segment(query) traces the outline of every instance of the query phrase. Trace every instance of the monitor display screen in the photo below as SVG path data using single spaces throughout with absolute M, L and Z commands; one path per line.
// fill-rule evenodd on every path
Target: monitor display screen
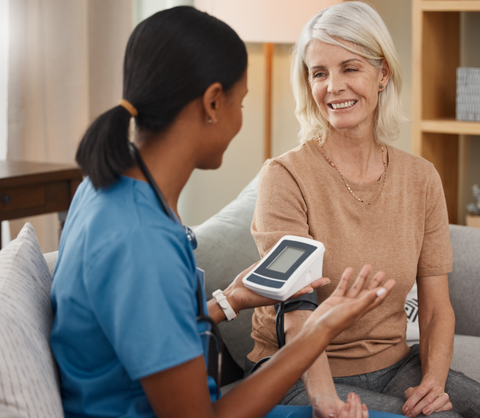
M 286 273 L 293 264 L 304 254 L 306 250 L 288 246 L 286 246 L 282 252 L 266 267 L 267 269 L 282 273 Z

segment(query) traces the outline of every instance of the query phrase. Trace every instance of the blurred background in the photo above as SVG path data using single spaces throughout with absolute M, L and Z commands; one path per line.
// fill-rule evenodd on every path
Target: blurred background
M 136 24 L 157 11 L 181 4 L 193 5 L 193 1 L 151 0 L 0 0 L 0 159 L 61 163 L 73 163 L 77 145 L 85 130 L 94 118 L 117 104 L 122 95 L 122 64 L 124 51 L 129 35 Z M 264 161 L 265 58 L 262 42 L 246 42 L 249 55 L 248 74 L 249 93 L 244 102 L 242 130 L 227 149 L 222 167 L 215 171 L 195 171 L 182 194 L 179 208 L 183 223 L 194 226 L 200 224 L 228 204 L 259 171 Z M 278 156 L 296 146 L 299 126 L 294 115 L 294 102 L 289 81 L 291 43 L 274 43 L 272 68 L 272 87 L 271 156 Z M 399 54 L 404 80 L 402 98 L 405 111 L 412 120 L 412 2 L 408 0 L 374 0 L 367 2 L 377 9 L 389 29 Z M 461 136 L 459 143 L 458 223 L 464 223 L 467 203 L 471 200 L 471 188 L 475 182 L 480 183 L 480 142 L 477 137 Z M 460 59 L 462 66 L 480 67 L 480 13 L 465 13 L 461 14 Z M 53 214 L 31 218 L 44 253 L 58 249 L 58 217 Z M 393 145 L 407 152 L 412 152 L 412 121 L 402 126 L 400 137 Z M 16 235 L 26 219 L 1 223 L 3 244 Z M 295 2 L 296 7 L 302 7 L 300 0 Z

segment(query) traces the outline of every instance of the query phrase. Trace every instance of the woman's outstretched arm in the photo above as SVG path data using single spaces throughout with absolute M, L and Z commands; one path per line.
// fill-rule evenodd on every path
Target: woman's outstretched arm
M 211 403 L 207 384 L 206 368 L 202 356 L 178 366 L 141 379 L 144 389 L 157 417 L 171 418 L 180 416 L 185 417 L 211 418 L 215 417 L 242 418 L 263 417 L 275 406 L 293 384 L 318 357 L 332 339 L 366 313 L 382 303 L 394 284 L 393 280 L 386 283 L 383 288 L 364 289 L 365 277 L 359 276 L 352 287 L 348 288 L 349 279 L 352 273 L 351 269 L 347 269 L 335 292 L 313 312 L 298 335 L 259 370 L 218 401 Z M 356 398 L 340 412 L 339 417 L 356 416 L 360 406 Z
M 302 376 L 302 380 L 304 384 L 306 392 L 313 409 L 313 418 L 325 418 L 330 417 L 333 413 L 336 417 L 345 404 L 338 396 L 336 391 L 325 350 Z M 304 322 L 308 319 L 311 314 L 309 311 L 296 311 L 286 314 L 285 325 L 285 333 L 287 342 L 296 337 Z M 384 274 L 380 272 L 375 275 L 367 289 L 372 289 L 379 286 L 384 278 Z M 359 275 L 365 278 L 370 274 L 371 266 L 364 266 Z

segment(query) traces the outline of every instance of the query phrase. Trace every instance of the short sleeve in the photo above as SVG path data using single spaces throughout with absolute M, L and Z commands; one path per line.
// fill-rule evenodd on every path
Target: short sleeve
M 251 231 L 262 258 L 284 235 L 295 235 L 310 238 L 307 214 L 307 207 L 299 186 L 290 172 L 279 162 L 272 160 L 263 165 L 259 180 L 257 201 L 252 224 Z
M 449 226 L 447 208 L 442 183 L 439 174 L 432 166 L 426 190 L 425 200 L 425 222 L 424 239 L 419 259 L 417 276 L 421 277 L 436 276 L 446 274 L 452 271 L 452 250 L 449 232 Z
M 93 257 L 94 261 L 85 268 L 84 283 L 90 304 L 99 324 L 131 379 L 138 379 L 178 365 L 197 357 L 203 353 L 201 341 L 197 331 L 196 318 L 197 312 L 195 266 L 193 256 L 185 244 L 186 237 L 176 236 L 175 232 L 162 230 L 158 228 L 139 228 L 117 238 Z

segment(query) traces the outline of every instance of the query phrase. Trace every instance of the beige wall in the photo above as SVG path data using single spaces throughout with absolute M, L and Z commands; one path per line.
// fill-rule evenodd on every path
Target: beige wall
M 136 24 L 157 12 L 172 7 L 185 5 L 192 6 L 194 4 L 193 0 L 133 0 L 133 20 L 134 24 Z
M 7 153 L 7 129 L 8 117 L 7 119 L 8 111 L 8 53 L 9 31 L 9 9 L 7 0 L 0 0 L 0 159 L 5 160 Z
M 9 2 L 10 36 L 8 94 L 8 159 L 40 162 L 63 163 L 73 163 L 78 143 L 88 126 L 96 116 L 117 105 L 122 93 L 122 72 L 125 47 L 133 25 L 131 0 L 114 0 L 67 2 L 60 0 L 36 1 L 18 0 Z M 10 221 L 12 236 L 14 238 L 27 220 L 34 226 L 43 253 L 58 249 L 58 217 L 54 214 Z
M 183 222 L 190 225 L 197 225 L 209 218 L 237 196 L 242 189 L 256 174 L 261 169 L 263 149 L 263 96 L 264 64 L 261 44 L 246 44 L 249 55 L 248 77 L 249 93 L 245 99 L 243 112 L 244 122 L 242 129 L 230 146 L 225 155 L 223 165 L 219 170 L 206 172 L 195 170 L 180 198 L 179 209 Z M 272 154 L 278 156 L 297 145 L 298 122 L 293 114 L 294 102 L 289 82 L 289 53 L 292 45 L 281 44 L 275 46 L 273 82 L 273 135 Z M 408 0 L 376 0 L 370 3 L 374 5 L 385 21 L 391 33 L 399 54 L 404 74 L 404 90 L 402 96 L 405 109 L 410 117 L 411 111 L 411 5 Z M 394 145 L 406 151 L 411 151 L 411 124 L 407 123 L 402 129 L 400 137 Z
M 411 20 L 412 12 L 410 0 L 375 0 L 367 2 L 374 6 L 381 16 L 388 28 L 391 35 L 397 51 L 402 69 L 403 83 L 401 98 L 407 116 L 411 121 L 412 115 L 412 96 L 411 92 L 412 78 L 412 24 Z M 393 145 L 407 152 L 412 152 L 411 131 L 412 126 L 410 121 L 402 126 L 399 138 Z

